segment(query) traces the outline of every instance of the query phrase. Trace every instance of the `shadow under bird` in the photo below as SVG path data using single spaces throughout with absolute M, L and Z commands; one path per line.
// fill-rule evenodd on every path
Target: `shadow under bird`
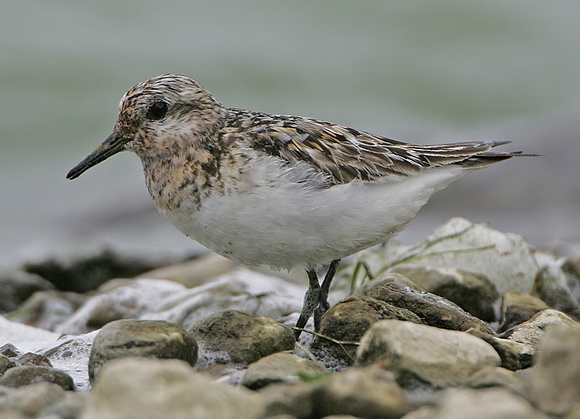
M 164 74 L 137 84 L 123 96 L 113 133 L 89 155 L 68 173 L 67 178 L 74 179 L 90 168 L 119 152 L 127 150 L 135 152 L 142 162 L 147 188 L 160 214 L 183 233 L 223 256 L 250 265 L 267 265 L 279 269 L 301 268 L 307 271 L 309 285 L 296 329 L 297 338 L 311 316 L 318 331 L 322 316 L 329 306 L 327 299 L 330 286 L 341 258 L 387 240 L 407 225 L 432 195 L 470 171 L 522 154 L 518 152 L 496 152 L 491 149 L 506 142 L 472 142 L 432 145 L 413 145 L 340 125 L 304 117 L 267 114 L 222 106 L 210 93 L 189 77 L 172 74 Z M 326 265 L 330 265 L 323 281 L 319 283 L 316 271 Z

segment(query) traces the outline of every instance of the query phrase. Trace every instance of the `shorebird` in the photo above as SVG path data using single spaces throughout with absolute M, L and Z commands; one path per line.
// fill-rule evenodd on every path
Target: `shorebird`
M 432 195 L 470 171 L 522 154 L 518 152 L 496 152 L 491 149 L 506 142 L 493 141 L 430 145 L 414 145 L 340 125 L 300 116 L 275 115 L 225 107 L 194 80 L 182 75 L 164 74 L 137 84 L 123 96 L 113 133 L 91 153 L 68 173 L 67 178 L 74 179 L 90 168 L 119 152 L 127 150 L 135 152 L 142 162 L 147 187 L 160 214 L 183 233 L 221 255 L 248 265 L 268 265 L 277 269 L 303 268 L 310 281 L 296 329 L 297 338 L 311 316 L 318 330 L 323 313 L 328 309 L 328 292 L 341 258 L 387 240 L 410 223 Z M 326 265 L 330 265 L 321 285 L 316 272 Z

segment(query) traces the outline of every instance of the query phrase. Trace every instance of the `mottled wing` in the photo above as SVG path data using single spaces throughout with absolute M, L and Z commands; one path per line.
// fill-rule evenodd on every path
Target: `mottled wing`
M 418 173 L 428 168 L 453 164 L 474 167 L 484 166 L 511 157 L 515 153 L 489 153 L 490 148 L 506 142 L 461 143 L 434 145 L 414 145 L 405 143 L 338 125 L 306 118 L 294 117 L 269 117 L 254 118 L 254 126 L 246 132 L 254 148 L 289 161 L 302 161 L 329 175 L 332 184 L 348 183 L 354 180 L 373 181 L 388 176 L 404 177 Z

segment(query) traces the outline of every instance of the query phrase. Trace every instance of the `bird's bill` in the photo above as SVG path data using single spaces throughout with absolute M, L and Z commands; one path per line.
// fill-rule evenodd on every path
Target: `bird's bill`
M 71 180 L 76 178 L 89 169 L 112 156 L 120 152 L 125 150 L 125 145 L 129 140 L 123 137 L 114 131 L 111 135 L 83 160 L 73 168 L 69 172 L 66 177 L 67 179 Z

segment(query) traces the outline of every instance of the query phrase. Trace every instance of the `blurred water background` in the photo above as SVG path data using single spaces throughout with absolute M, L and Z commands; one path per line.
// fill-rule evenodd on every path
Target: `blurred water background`
M 114 157 L 72 182 L 65 180 L 65 173 L 111 133 L 121 95 L 135 83 L 160 73 L 175 72 L 193 76 L 225 105 L 275 113 L 307 115 L 406 141 L 428 143 L 474 140 L 513 140 L 506 148 L 546 155 L 542 157 L 513 159 L 466 177 L 435 196 L 413 224 L 398 238 L 405 243 L 420 239 L 453 215 L 490 223 L 494 228 L 519 233 L 539 248 L 552 248 L 561 254 L 580 254 L 580 24 L 580 2 L 570 0 L 554 2 L 485 0 L 468 2 L 460 0 L 352 1 L 341 0 L 303 1 L 100 1 L 96 2 L 0 0 L 0 266 L 105 246 L 136 252 L 190 252 L 200 248 L 175 230 L 157 214 L 146 191 L 138 158 L 126 152 Z

